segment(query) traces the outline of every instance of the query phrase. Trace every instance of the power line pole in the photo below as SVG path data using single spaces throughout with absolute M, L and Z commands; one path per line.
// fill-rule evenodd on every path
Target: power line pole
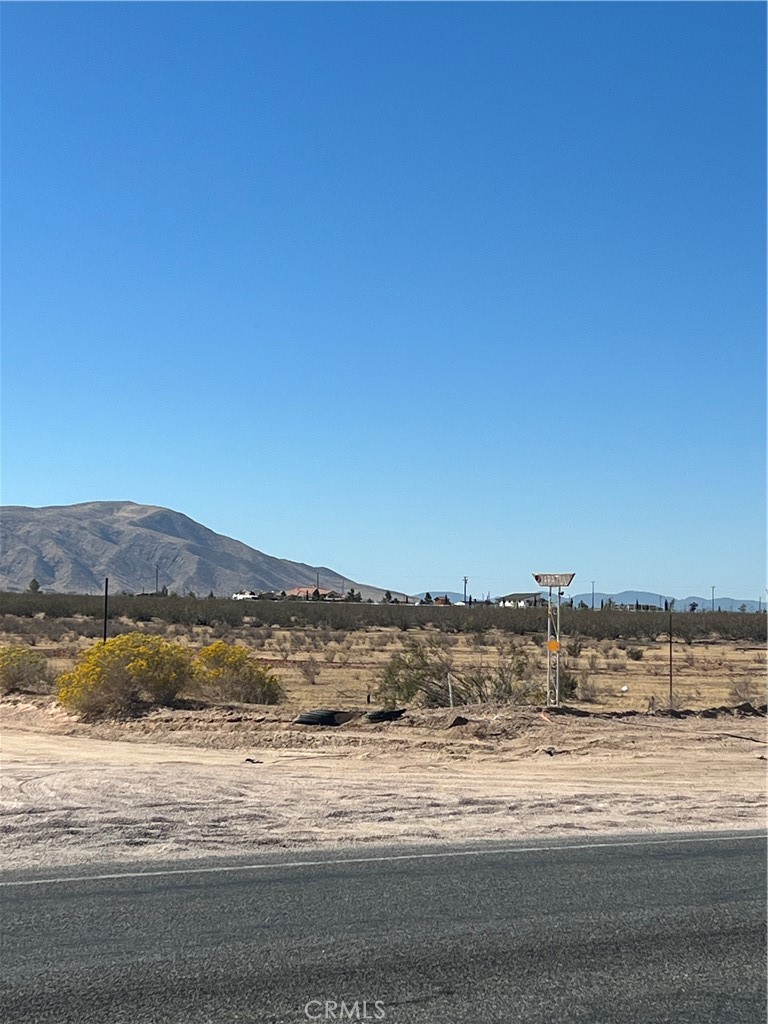
M 591 581 L 592 589 L 591 610 L 594 611 L 595 605 L 595 581 Z
M 463 575 L 464 595 L 464 603 L 466 606 L 467 600 L 467 591 L 468 577 Z
M 669 708 L 673 710 L 673 637 L 672 614 L 670 609 L 669 618 Z
M 715 591 L 715 586 L 712 586 L 711 589 L 712 594 L 711 601 L 711 609 L 714 613 L 714 607 L 715 601 L 714 597 Z
M 107 576 L 105 579 L 104 590 L 103 615 L 103 642 L 107 643 L 108 615 L 108 585 L 109 581 Z

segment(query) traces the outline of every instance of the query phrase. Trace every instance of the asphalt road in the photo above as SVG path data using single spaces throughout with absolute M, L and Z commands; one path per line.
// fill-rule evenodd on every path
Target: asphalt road
M 375 849 L 300 854 L 285 851 L 244 861 L 138 867 L 2 875 L 2 1021 L 101 1024 L 228 1024 L 352 1020 L 452 1024 L 462 1022 L 574 1022 L 764 1024 L 766 1017 L 766 838 L 757 834 L 716 834 L 489 845 L 472 854 L 462 847 Z

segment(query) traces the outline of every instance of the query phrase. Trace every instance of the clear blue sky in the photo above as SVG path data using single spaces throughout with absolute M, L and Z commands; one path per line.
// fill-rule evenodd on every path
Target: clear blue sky
M 3 144 L 3 503 L 35 506 L 122 499 L 171 507 L 270 554 L 329 566 L 359 581 L 411 591 L 460 588 L 465 573 L 475 594 L 529 588 L 531 571 L 576 571 L 574 590 L 638 588 L 678 595 L 765 596 L 765 543 L 766 7 L 757 3 L 262 4 L 3 4 L 2 8 Z

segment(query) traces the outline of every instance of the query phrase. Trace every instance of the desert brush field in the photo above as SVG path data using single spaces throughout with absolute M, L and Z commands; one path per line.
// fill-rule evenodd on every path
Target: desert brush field
M 673 700 L 669 701 L 669 636 L 599 638 L 580 632 L 563 637 L 562 675 L 571 690 L 564 711 L 542 707 L 547 652 L 542 631 L 515 633 L 494 627 L 451 632 L 433 623 L 335 628 L 323 623 L 268 624 L 248 620 L 199 624 L 115 617 L 109 621 L 110 636 L 139 630 L 196 651 L 217 640 L 244 647 L 279 678 L 283 699 L 271 706 L 204 700 L 189 692 L 167 707 L 145 706 L 128 716 L 88 721 L 64 709 L 56 700 L 54 676 L 72 668 L 79 653 L 100 642 L 100 625 L 93 615 L 51 617 L 39 612 L 27 617 L 8 613 L 0 618 L 0 645 L 25 645 L 44 656 L 47 674 L 0 699 L 3 754 L 1 840 L 5 866 L 28 867 L 235 854 L 272 847 L 321 847 L 382 842 L 477 841 L 541 836 L 761 827 L 765 825 L 765 645 L 757 639 L 717 636 L 672 638 Z M 398 702 L 386 685 L 393 664 L 411 665 L 417 654 L 424 664 L 452 672 L 459 693 L 483 693 L 490 679 L 510 679 L 507 702 L 473 700 L 451 708 L 420 699 Z M 334 728 L 296 724 L 297 713 L 318 707 L 345 710 L 347 719 Z M 398 721 L 373 724 L 364 713 L 393 702 L 408 709 Z

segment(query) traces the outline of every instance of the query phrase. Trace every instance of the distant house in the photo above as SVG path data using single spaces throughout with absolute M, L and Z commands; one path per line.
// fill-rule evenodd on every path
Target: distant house
M 446 595 L 444 596 L 438 596 L 434 598 L 434 605 L 439 606 L 450 606 L 451 602 L 450 598 Z
M 305 586 L 303 587 L 297 587 L 286 590 L 286 596 L 288 599 L 315 600 L 323 599 L 323 597 L 331 591 L 317 587 Z
M 286 598 L 291 599 L 322 601 L 343 601 L 345 596 L 334 590 L 315 587 L 297 587 L 286 591 L 285 594 Z
M 546 605 L 546 600 L 540 593 L 514 593 L 496 598 L 496 603 L 499 607 L 516 608 L 525 608 L 538 607 Z

